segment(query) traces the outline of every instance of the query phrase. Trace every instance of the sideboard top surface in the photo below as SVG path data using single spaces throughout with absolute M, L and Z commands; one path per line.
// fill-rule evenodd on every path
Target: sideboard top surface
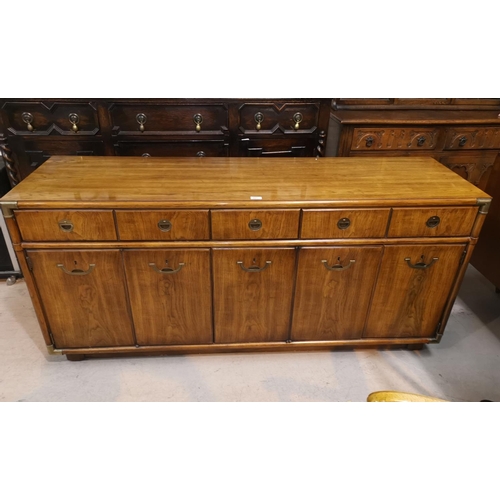
M 0 202 L 17 202 L 19 208 L 110 207 L 138 207 L 167 206 L 180 208 L 197 206 L 209 208 L 218 207 L 234 208 L 269 207 L 277 206 L 326 207 L 357 205 L 371 206 L 421 204 L 476 204 L 478 198 L 490 198 L 487 194 L 469 183 L 433 159 L 429 158 L 202 158 L 65 157 L 55 155 L 2 198 Z

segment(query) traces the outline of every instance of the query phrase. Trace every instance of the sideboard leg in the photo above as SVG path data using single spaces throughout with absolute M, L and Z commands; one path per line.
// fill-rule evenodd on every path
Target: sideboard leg
M 423 343 L 419 343 L 421 344 L 408 344 L 407 347 L 408 350 L 419 350 L 423 349 L 423 348 L 425 344 Z
M 67 360 L 72 361 L 80 361 L 84 360 L 86 356 L 82 354 L 66 354 Z

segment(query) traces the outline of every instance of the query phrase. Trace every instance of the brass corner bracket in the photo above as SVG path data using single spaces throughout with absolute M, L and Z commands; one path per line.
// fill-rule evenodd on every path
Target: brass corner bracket
M 436 338 L 431 340 L 429 343 L 432 344 L 438 344 L 440 343 L 443 336 L 443 333 L 438 333 L 437 335 L 436 333 Z
M 64 352 L 60 349 L 57 349 L 53 346 L 55 345 L 49 344 L 51 345 L 46 345 L 47 351 L 52 355 L 62 355 L 63 353 Z
M 479 214 L 487 214 L 489 210 L 491 203 L 492 199 L 490 198 L 477 198 L 477 203 L 480 207 L 479 212 Z
M 13 218 L 13 210 L 16 210 L 18 207 L 18 203 L 14 201 L 14 202 L 5 201 L 0 203 L 3 216 L 5 219 L 9 218 Z

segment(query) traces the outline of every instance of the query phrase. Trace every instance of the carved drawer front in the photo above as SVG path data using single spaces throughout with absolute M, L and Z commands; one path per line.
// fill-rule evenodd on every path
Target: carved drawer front
M 482 149 L 500 149 L 500 127 L 461 127 L 459 128 L 451 128 L 447 130 L 445 145 L 445 149 L 459 150 Z
M 282 138 L 263 139 L 247 138 L 240 139 L 238 156 L 249 157 L 300 157 L 323 156 L 316 151 L 317 143 L 311 138 L 307 138 L 303 137 L 298 139 L 287 137 Z
M 209 215 L 208 210 L 146 211 L 138 211 L 119 210 L 115 211 L 118 228 L 118 232 L 120 240 L 147 240 L 160 241 L 183 240 L 208 240 L 210 236 L 209 227 Z
M 86 103 L 64 104 L 44 102 L 22 103 L 11 102 L 4 105 L 3 109 L 7 126 L 10 132 L 17 135 L 44 135 L 55 134 L 75 136 L 82 135 L 95 135 L 99 133 L 99 124 L 96 107 L 93 103 Z
M 130 104 L 115 104 L 110 107 L 110 113 L 112 124 L 112 129 L 114 134 L 184 134 L 222 134 L 228 131 L 228 113 L 226 107 L 222 105 L 164 105 Z
M 497 156 L 497 151 L 484 151 L 471 154 L 445 154 L 437 158 L 439 162 L 443 164 L 468 181 L 485 191 L 487 186 L 488 180 Z
M 211 214 L 212 220 L 212 238 L 215 240 L 229 240 L 240 239 L 244 240 L 267 239 L 291 239 L 298 238 L 299 216 L 300 210 L 290 210 L 212 210 Z
M 312 209 L 303 211 L 301 230 L 301 238 L 309 239 L 318 238 L 380 238 L 385 236 L 389 219 L 390 209 L 386 209 L 332 210 L 318 210 Z
M 116 155 L 124 156 L 161 157 L 179 156 L 186 157 L 217 157 L 228 156 L 229 147 L 227 142 L 222 141 L 187 141 L 165 142 L 148 142 L 144 141 L 140 142 L 129 142 L 122 141 L 114 145 Z
M 390 225 L 388 233 L 388 237 L 417 237 L 466 236 L 470 235 L 474 222 L 478 212 L 478 206 L 471 207 L 401 208 L 394 208 L 392 214 Z
M 113 214 L 111 210 L 87 211 L 46 210 L 42 211 L 29 210 L 16 211 L 15 215 L 23 240 L 28 241 L 106 241 L 117 240 Z
M 353 137 L 351 147 L 351 151 L 369 151 L 392 150 L 400 151 L 403 150 L 431 150 L 435 148 L 438 140 L 438 129 L 421 127 L 403 128 L 386 127 L 382 128 L 354 128 Z
M 276 132 L 288 134 L 313 133 L 317 128 L 319 116 L 319 103 L 293 103 L 289 104 L 285 103 L 252 103 L 242 105 L 240 109 L 239 124 L 240 133 L 249 134 L 272 134 Z

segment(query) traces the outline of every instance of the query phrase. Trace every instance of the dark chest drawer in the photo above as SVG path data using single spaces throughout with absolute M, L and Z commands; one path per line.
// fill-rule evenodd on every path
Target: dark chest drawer
M 93 103 L 65 103 L 33 102 L 6 102 L 3 106 L 2 111 L 6 126 L 9 132 L 15 135 L 44 135 L 55 134 L 75 136 L 82 135 L 95 135 L 99 133 L 99 124 L 96 107 Z
M 228 143 L 223 140 L 218 140 L 202 141 L 148 141 L 120 141 L 114 145 L 115 149 L 116 155 L 121 156 L 165 157 L 180 156 L 196 156 L 201 157 L 208 156 L 213 157 L 228 156 Z
M 350 150 L 354 151 L 409 150 L 430 150 L 435 149 L 439 135 L 439 129 L 427 127 L 382 127 L 378 128 L 355 128 L 353 132 L 353 137 Z
M 112 133 L 117 134 L 142 134 L 146 135 L 155 134 L 222 134 L 227 131 L 228 123 L 228 114 L 226 106 L 214 104 L 184 105 L 159 105 L 137 104 L 112 104 L 109 111 L 112 124 Z
M 315 142 L 310 138 L 304 137 L 298 138 L 282 137 L 280 138 L 245 138 L 240 140 L 239 147 L 238 156 L 258 157 L 258 156 L 281 157 L 305 157 L 314 156 L 315 150 Z
M 488 149 L 500 149 L 500 127 L 458 127 L 456 128 L 450 128 L 447 132 L 446 136 L 445 149 L 452 150 Z

